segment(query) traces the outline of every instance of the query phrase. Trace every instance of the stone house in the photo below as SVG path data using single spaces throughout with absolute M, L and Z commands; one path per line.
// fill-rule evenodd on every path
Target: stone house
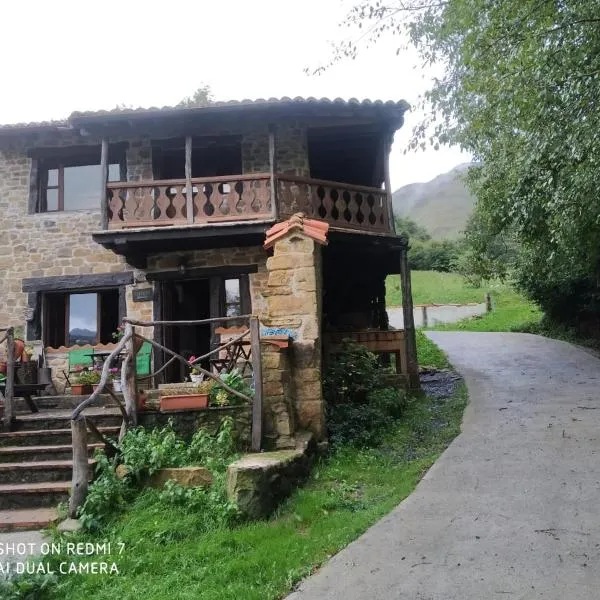
M 395 234 L 387 160 L 394 132 L 402 126 L 406 103 L 282 98 L 256 101 L 220 102 L 205 107 L 123 110 L 77 113 L 62 121 L 0 126 L 0 326 L 22 325 L 28 340 L 41 340 L 58 387 L 67 364 L 68 349 L 78 344 L 103 349 L 112 347 L 112 334 L 124 316 L 148 320 L 196 319 L 251 313 L 258 315 L 264 329 L 294 332 L 288 356 L 265 353 L 266 369 L 288 364 L 291 378 L 265 377 L 265 396 L 293 395 L 293 404 L 284 420 L 322 436 L 323 428 L 321 373 L 323 351 L 347 335 L 397 355 L 398 370 L 414 381 L 416 370 L 409 318 L 406 337 L 378 335 L 388 329 L 385 307 L 385 277 L 402 269 L 405 298 L 410 299 L 410 282 L 406 266 L 407 239 Z M 202 354 L 218 341 L 216 326 L 147 330 L 156 340 L 178 351 Z M 271 402 L 270 429 L 280 428 L 282 408 Z M 176 381 L 183 375 L 176 364 L 162 373 L 165 381 Z M 158 352 L 153 357 L 155 368 L 165 360 Z

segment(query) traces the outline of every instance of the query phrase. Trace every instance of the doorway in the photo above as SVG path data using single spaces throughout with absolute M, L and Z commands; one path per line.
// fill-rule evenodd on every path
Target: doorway
M 194 279 L 190 280 L 176 280 L 162 283 L 162 312 L 164 320 L 198 320 L 210 318 L 210 292 L 209 279 Z M 211 343 L 211 329 L 210 324 L 184 326 L 172 326 L 164 327 L 162 333 L 163 344 L 186 358 L 204 355 L 210 351 Z M 184 381 L 188 373 L 186 368 L 181 362 L 176 361 L 165 370 L 165 380 L 170 383 Z M 208 368 L 208 361 L 201 367 Z M 163 361 L 167 361 L 170 357 L 164 356 Z

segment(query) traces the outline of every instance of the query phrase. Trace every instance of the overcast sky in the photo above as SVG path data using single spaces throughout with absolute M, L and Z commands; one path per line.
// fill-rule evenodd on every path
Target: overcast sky
M 417 68 L 414 54 L 395 55 L 395 39 L 381 41 L 375 49 L 364 51 L 357 60 L 336 65 L 320 76 L 305 75 L 304 67 L 320 65 L 330 54 L 329 42 L 342 39 L 348 33 L 337 26 L 352 0 L 167 0 L 104 0 L 92 3 L 79 0 L 35 0 L 26 1 L 3 0 L 0 10 L 3 31 L 0 42 L 3 89 L 0 95 L 0 124 L 63 118 L 75 110 L 108 109 L 120 104 L 148 107 L 175 104 L 204 83 L 210 84 L 217 100 L 286 96 L 351 97 L 414 102 L 432 75 Z M 397 133 L 391 159 L 392 186 L 396 188 L 409 183 L 428 180 L 469 159 L 455 148 L 406 154 L 402 153 L 412 125 L 418 121 L 420 115 L 408 112 L 405 127 Z

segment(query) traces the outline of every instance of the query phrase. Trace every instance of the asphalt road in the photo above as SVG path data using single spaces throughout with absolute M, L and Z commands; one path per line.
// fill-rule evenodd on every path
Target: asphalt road
M 427 334 L 448 353 L 452 363 L 465 378 L 471 399 L 463 421 L 463 430 L 419 484 L 411 496 L 305 582 L 287 600 L 489 600 L 560 600 L 599 600 L 600 589 L 600 360 L 587 352 L 566 343 L 526 334 L 434 332 Z

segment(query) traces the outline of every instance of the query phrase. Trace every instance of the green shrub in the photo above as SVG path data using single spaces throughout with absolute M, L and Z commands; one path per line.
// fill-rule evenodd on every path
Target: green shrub
M 387 386 L 386 380 L 387 370 L 380 366 L 377 357 L 358 344 L 346 343 L 342 352 L 336 355 L 334 360 L 326 369 L 323 382 L 326 415 L 329 437 L 332 445 L 350 444 L 360 446 L 370 446 L 376 444 L 384 430 L 390 425 L 390 421 L 400 415 L 405 403 L 405 391 Z
M 215 382 L 210 391 L 210 403 L 214 406 L 231 406 L 243 404 L 244 400 L 237 396 L 229 392 L 219 384 Z M 252 398 L 254 393 L 238 369 L 235 369 L 228 373 L 221 374 L 219 378 L 224 384 L 238 392 Z
M 120 445 L 120 453 L 111 460 L 102 452 L 96 452 L 96 478 L 89 488 L 87 498 L 78 513 L 84 527 L 89 530 L 99 529 L 130 504 L 138 493 L 141 484 L 150 476 L 162 468 L 202 465 L 209 469 L 215 478 L 223 476 L 229 463 L 234 459 L 235 446 L 232 418 L 226 418 L 223 422 L 217 434 L 212 435 L 202 428 L 195 433 L 189 444 L 178 438 L 170 425 L 150 431 L 140 427 L 128 431 Z M 118 466 L 121 472 L 117 475 Z

